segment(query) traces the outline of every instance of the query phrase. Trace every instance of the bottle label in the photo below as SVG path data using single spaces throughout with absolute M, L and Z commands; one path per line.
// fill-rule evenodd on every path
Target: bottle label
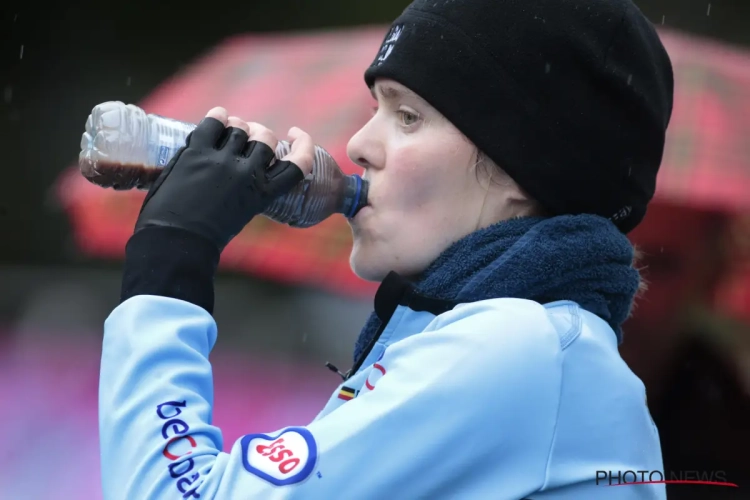
M 167 165 L 173 155 L 172 148 L 162 145 L 159 149 L 157 161 L 157 166 L 163 167 Z

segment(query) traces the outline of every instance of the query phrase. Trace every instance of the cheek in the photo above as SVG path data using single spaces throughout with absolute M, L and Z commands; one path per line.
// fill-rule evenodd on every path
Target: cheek
M 400 211 L 408 211 L 404 214 L 430 210 L 436 217 L 443 207 L 449 207 L 453 204 L 452 199 L 461 197 L 463 181 L 461 175 L 464 170 L 458 163 L 458 158 L 452 159 L 438 151 L 428 151 L 418 145 L 399 148 L 388 157 L 388 165 L 382 173 L 383 181 L 383 202 L 387 208 Z
M 476 177 L 469 167 L 475 149 L 457 133 L 437 127 L 412 135 L 393 135 L 385 142 L 383 167 L 370 171 L 373 210 L 360 219 L 354 230 L 355 241 L 351 262 L 356 271 L 370 277 L 382 275 L 382 271 L 392 270 L 408 275 L 420 272 L 449 244 L 470 231 L 475 223 L 475 193 L 472 189 L 476 183 Z

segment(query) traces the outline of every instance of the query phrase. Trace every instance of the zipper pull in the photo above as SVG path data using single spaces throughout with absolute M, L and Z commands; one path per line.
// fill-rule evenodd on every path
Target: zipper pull
M 349 373 L 342 373 L 336 366 L 329 362 L 326 362 L 325 366 L 330 370 L 342 377 L 344 381 L 348 379 Z

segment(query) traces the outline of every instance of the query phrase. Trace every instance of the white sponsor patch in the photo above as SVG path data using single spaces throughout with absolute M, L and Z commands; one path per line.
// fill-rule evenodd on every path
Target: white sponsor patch
M 313 471 L 317 457 L 317 446 L 313 436 L 307 429 L 299 427 L 290 427 L 273 436 L 262 434 L 253 434 L 244 436 L 241 440 L 241 445 L 243 456 L 243 465 L 247 471 L 260 477 L 278 486 L 297 483 L 307 478 Z

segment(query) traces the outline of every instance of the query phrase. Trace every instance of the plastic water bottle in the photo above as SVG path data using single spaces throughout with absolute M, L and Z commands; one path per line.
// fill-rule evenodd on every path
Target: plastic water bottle
M 185 145 L 186 137 L 197 125 L 147 113 L 139 107 L 118 102 L 106 102 L 96 106 L 88 117 L 82 139 L 78 165 L 84 177 L 94 184 L 119 190 L 139 189 L 147 190 L 158 177 L 161 171 L 181 147 Z M 335 213 L 340 213 L 351 219 L 367 203 L 368 183 L 357 175 L 345 175 L 330 155 L 322 147 L 316 146 L 312 173 L 288 193 L 274 200 L 263 214 L 271 219 L 295 227 L 308 227 L 319 223 Z M 292 146 L 286 141 L 279 141 L 275 153 L 277 158 L 281 158 L 290 152 Z

